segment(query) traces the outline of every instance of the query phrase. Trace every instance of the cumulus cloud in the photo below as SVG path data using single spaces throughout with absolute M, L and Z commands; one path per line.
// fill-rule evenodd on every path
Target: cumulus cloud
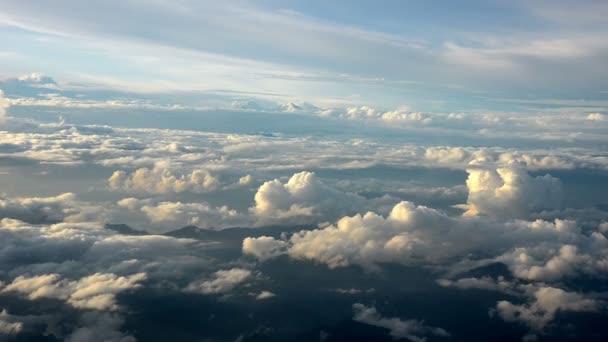
M 116 202 L 119 207 L 127 209 L 132 212 L 139 212 L 143 214 L 148 218 L 150 222 L 166 227 L 180 227 L 192 225 L 203 228 L 223 228 L 251 224 L 251 220 L 247 214 L 240 213 L 226 206 L 213 207 L 207 203 L 189 203 L 162 201 L 158 203 L 150 199 L 142 200 L 131 198 L 126 198 Z
M 390 335 L 396 338 L 406 338 L 415 342 L 422 342 L 426 341 L 426 336 L 431 335 L 442 337 L 450 337 L 450 334 L 444 329 L 426 325 L 423 321 L 415 320 L 403 320 L 399 318 L 392 318 L 382 317 L 375 307 L 369 307 L 359 303 L 355 303 L 353 306 L 354 315 L 353 320 L 363 323 L 387 329 L 390 331 Z
M 226 270 L 220 270 L 214 273 L 213 278 L 206 280 L 201 280 L 190 283 L 186 288 L 186 291 L 204 294 L 223 294 L 231 291 L 236 287 L 242 284 L 248 280 L 253 276 L 253 272 L 249 270 L 240 268 L 233 268 Z
M 261 220 L 266 222 L 281 221 L 287 221 L 304 223 L 309 222 L 311 218 L 338 217 L 361 207 L 366 203 L 366 199 L 358 195 L 344 192 L 329 186 L 317 178 L 314 172 L 302 172 L 294 174 L 285 184 L 278 179 L 263 183 L 255 194 L 255 206 L 249 209 L 253 214 Z
M 174 174 L 167 163 L 159 162 L 152 169 L 146 168 L 141 168 L 131 173 L 123 171 L 115 171 L 108 181 L 110 188 L 114 190 L 121 190 L 131 192 L 161 194 L 188 192 L 202 193 L 217 190 L 220 186 L 220 181 L 206 170 L 194 170 L 190 174 L 180 175 Z
M 592 121 L 602 121 L 606 120 L 606 116 L 600 113 L 591 113 L 586 116 L 586 118 L 587 120 Z
M 92 205 L 79 201 L 74 193 L 65 193 L 60 195 L 51 197 L 26 197 L 14 198 L 0 197 L 0 219 L 9 218 L 32 223 L 74 222 L 100 219 L 104 214 L 103 207 Z
M 541 287 L 532 294 L 532 303 L 518 305 L 507 301 L 501 301 L 496 304 L 496 313 L 503 319 L 507 321 L 524 323 L 534 330 L 540 331 L 544 329 L 546 325 L 555 319 L 557 313 L 562 311 L 581 312 L 588 312 L 598 310 L 599 304 L 596 300 L 587 298 L 580 294 L 575 292 L 568 292 L 558 288 L 550 287 Z
M 0 337 L 9 335 L 7 336 L 15 335 L 19 333 L 23 330 L 24 326 L 23 322 L 19 321 L 12 315 L 8 314 L 7 310 L 3 309 L 0 313 Z
M 266 236 L 262 236 L 257 238 L 248 237 L 243 240 L 242 250 L 244 254 L 253 256 L 262 261 L 270 259 L 285 253 L 289 245 L 288 242 L 278 240 L 272 237 Z
M 560 207 L 562 195 L 561 182 L 556 178 L 547 175 L 535 177 L 529 175 L 524 168 L 516 164 L 511 164 L 494 170 L 478 169 L 467 169 L 469 175 L 466 184 L 469 192 L 465 215 L 485 215 L 503 218 L 517 218 L 526 217 L 531 213 L 543 210 L 556 209 Z
M 9 106 L 9 101 L 4 97 L 4 93 L 0 88 L 0 122 L 2 122 L 5 120 L 6 112 Z
M 41 298 L 53 298 L 65 300 L 69 304 L 76 308 L 102 310 L 117 310 L 118 306 L 115 302 L 115 295 L 120 292 L 139 287 L 139 283 L 146 278 L 145 272 L 128 276 L 118 276 L 114 274 L 108 274 L 97 273 L 77 280 L 71 281 L 63 278 L 58 274 L 48 274 L 37 276 L 20 276 L 16 278 L 10 283 L 3 287 L 0 291 L 4 293 L 8 293 L 12 292 L 21 294 L 31 300 L 35 300 Z
M 292 258 L 320 262 L 332 268 L 355 264 L 375 269 L 379 263 L 394 262 L 426 266 L 441 265 L 448 268 L 459 262 L 493 260 L 505 263 L 515 275 L 524 279 L 530 279 L 526 270 L 535 265 L 548 269 L 542 272 L 535 269 L 536 279 L 555 279 L 550 270 L 559 270 L 563 276 L 569 268 L 592 275 L 597 275 L 604 269 L 607 255 L 603 248 L 608 245 L 608 240 L 598 231 L 589 236 L 583 233 L 575 221 L 557 219 L 552 222 L 540 220 L 531 221 L 515 220 L 500 222 L 482 217 L 451 217 L 438 210 L 423 206 L 417 206 L 409 202 L 401 202 L 393 207 L 390 213 L 385 217 L 372 212 L 343 217 L 334 224 L 318 229 L 301 231 L 283 239 L 268 237 L 248 238 L 243 241 L 243 253 L 265 260 L 285 253 Z M 571 244 L 585 250 L 586 255 L 573 255 L 575 251 L 566 246 L 560 260 L 551 261 L 553 251 L 565 245 Z M 521 258 L 521 248 L 531 251 L 536 250 L 535 257 Z M 521 260 L 529 260 L 522 267 Z

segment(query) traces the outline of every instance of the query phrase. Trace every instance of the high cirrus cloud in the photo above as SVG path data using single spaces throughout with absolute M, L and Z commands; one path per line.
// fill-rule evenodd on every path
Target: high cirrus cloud
M 188 192 L 193 192 L 197 193 L 214 191 L 220 187 L 220 181 L 206 170 L 195 170 L 188 174 L 181 175 L 177 175 L 172 171 L 167 163 L 159 162 L 152 168 L 141 168 L 131 173 L 123 171 L 115 171 L 108 181 L 110 188 L 114 190 L 121 190 L 129 192 L 160 194 Z

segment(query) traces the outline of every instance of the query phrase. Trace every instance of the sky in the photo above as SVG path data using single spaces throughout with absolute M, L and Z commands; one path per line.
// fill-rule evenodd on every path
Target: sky
M 135 0 L 95 2 L 2 0 L 0 14 L 0 341 L 414 341 L 606 341 L 608 304 L 608 2 L 601 1 L 316 1 L 247 1 Z

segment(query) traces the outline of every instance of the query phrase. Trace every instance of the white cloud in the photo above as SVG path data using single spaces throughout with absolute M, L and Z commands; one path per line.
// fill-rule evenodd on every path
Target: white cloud
M 48 197 L 24 197 L 12 198 L 0 197 L 0 219 L 9 218 L 32 223 L 76 222 L 99 221 L 103 221 L 109 213 L 103 205 L 97 205 L 81 201 L 77 197 L 74 193 L 65 193 L 56 196 Z
M 251 223 L 247 215 L 239 213 L 237 211 L 226 206 L 217 207 L 213 207 L 206 203 L 161 202 L 156 204 L 146 202 L 150 201 L 140 201 L 140 206 L 139 210 L 147 216 L 152 223 L 159 224 L 166 226 L 185 226 L 192 225 L 203 228 L 220 228 L 231 227 Z M 125 201 L 118 204 L 125 205 Z M 131 202 L 127 205 L 133 205 Z
M 115 171 L 108 181 L 110 188 L 114 190 L 120 190 L 132 192 L 160 194 L 188 192 L 193 192 L 197 193 L 214 191 L 220 187 L 220 183 L 218 179 L 205 170 L 194 170 L 192 173 L 184 175 L 175 175 L 167 163 L 156 163 L 153 169 L 145 168 L 141 168 L 130 174 L 123 171 Z
M 230 292 L 237 286 L 241 285 L 253 276 L 253 272 L 249 270 L 240 268 L 234 268 L 226 270 L 220 270 L 214 273 L 213 278 L 206 280 L 201 280 L 190 283 L 186 288 L 186 291 L 204 294 L 220 294 Z
M 9 101 L 4 97 L 4 93 L 0 88 L 0 123 L 2 123 L 5 119 L 7 109 L 9 106 Z
M 593 121 L 602 121 L 606 120 L 606 116 L 600 113 L 591 113 L 586 116 L 586 120 Z
M 476 169 L 471 168 L 467 170 L 469 174 L 466 184 L 469 191 L 466 215 L 472 216 L 477 215 L 486 215 L 494 217 L 511 218 L 517 218 L 526 217 L 531 213 L 547 209 L 558 209 L 561 204 L 562 193 L 561 182 L 557 179 L 549 175 L 534 177 L 530 176 L 521 165 L 511 164 L 494 170 Z
M 406 338 L 415 342 L 422 342 L 426 341 L 426 336 L 431 335 L 442 337 L 450 337 L 450 334 L 442 328 L 433 327 L 425 325 L 423 321 L 415 320 L 403 320 L 399 318 L 390 318 L 382 317 L 378 312 L 375 307 L 369 307 L 359 303 L 355 303 L 353 306 L 354 315 L 353 320 L 363 323 L 387 329 L 390 331 L 390 335 L 396 338 Z
M 491 260 L 503 262 L 511 269 L 514 275 L 523 279 L 551 280 L 580 273 L 596 276 L 608 269 L 608 256 L 604 249 L 608 244 L 608 240 L 598 231 L 589 236 L 583 233 L 575 221 L 557 219 L 552 222 L 540 220 L 531 221 L 511 220 L 504 222 L 482 217 L 451 217 L 440 211 L 423 206 L 417 206 L 409 202 L 401 202 L 393 207 L 389 215 L 385 217 L 372 212 L 343 217 L 334 224 L 318 229 L 306 230 L 293 234 L 290 238 L 281 240 L 270 237 L 246 238 L 243 242 L 243 253 L 264 260 L 284 254 L 296 259 L 316 261 L 325 264 L 330 268 L 341 267 L 353 264 L 374 269 L 379 263 L 388 262 L 426 266 L 439 266 L 448 269 L 459 263 L 465 265 L 469 262 L 473 264 Z M 577 254 L 569 245 L 575 246 L 586 252 Z M 551 260 L 561 247 L 564 253 Z M 530 279 L 530 268 L 536 276 Z M 525 257 L 523 251 L 534 255 Z M 578 272 L 567 272 L 570 268 Z
M 76 308 L 102 310 L 117 310 L 118 306 L 115 302 L 115 295 L 120 292 L 139 287 L 139 283 L 146 279 L 146 274 L 142 273 L 126 276 L 118 276 L 114 274 L 108 274 L 97 273 L 74 281 L 64 279 L 58 274 L 48 274 L 37 276 L 19 276 L 10 283 L 3 287 L 0 291 L 6 293 L 14 292 L 22 294 L 31 300 L 42 298 L 53 298 L 65 300 L 69 304 Z
M 254 238 L 248 237 L 243 240 L 242 250 L 244 254 L 251 255 L 262 261 L 272 258 L 285 253 L 289 245 L 288 242 L 277 240 L 272 237 L 266 236 L 260 236 L 262 237 Z
M 355 194 L 342 192 L 325 184 L 312 172 L 302 172 L 294 174 L 285 184 L 278 179 L 262 184 L 255 195 L 255 206 L 249 210 L 263 222 L 281 221 L 286 222 L 306 223 L 315 218 L 337 217 L 362 207 L 366 203 L 366 199 Z
M 532 303 L 519 305 L 506 301 L 499 301 L 496 306 L 496 311 L 500 317 L 507 321 L 518 322 L 523 322 L 535 330 L 540 331 L 555 318 L 556 314 L 561 311 L 582 312 L 596 311 L 599 307 L 599 303 L 595 300 L 586 298 L 581 294 L 574 292 L 567 292 L 561 289 L 552 287 L 541 287 L 533 293 Z
M 10 336 L 19 334 L 23 330 L 24 326 L 23 322 L 17 320 L 15 316 L 9 315 L 5 308 L 0 313 L 0 337 L 5 336 Z

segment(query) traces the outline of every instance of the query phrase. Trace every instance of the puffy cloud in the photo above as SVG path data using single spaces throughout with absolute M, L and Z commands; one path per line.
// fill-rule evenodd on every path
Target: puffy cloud
M 390 213 L 385 217 L 372 212 L 343 217 L 334 224 L 318 229 L 301 231 L 283 239 L 269 237 L 247 238 L 243 241 L 243 252 L 263 260 L 287 253 L 291 258 L 321 262 L 332 268 L 355 264 L 372 268 L 383 262 L 393 262 L 426 266 L 439 265 L 449 268 L 458 263 L 492 260 L 506 263 L 516 276 L 527 279 L 516 260 L 521 260 L 516 253 L 519 248 L 531 249 L 536 248 L 543 251 L 541 260 L 550 260 L 552 252 L 567 244 L 578 246 L 590 254 L 565 260 L 587 261 L 586 267 L 577 270 L 594 276 L 603 272 L 607 256 L 604 250 L 608 240 L 599 231 L 589 236 L 582 234 L 577 222 L 566 220 L 556 220 L 552 222 L 540 220 L 530 221 L 517 220 L 501 222 L 481 217 L 451 217 L 438 210 L 423 206 L 417 206 L 409 202 L 401 202 L 393 207 Z M 564 265 L 565 261 L 550 261 L 550 269 L 565 269 L 553 265 Z M 540 260 L 524 266 L 538 265 Z
M 118 276 L 114 274 L 107 274 L 97 273 L 74 281 L 70 281 L 62 278 L 59 274 L 48 274 L 30 277 L 26 276 L 19 276 L 10 283 L 3 287 L 0 291 L 5 293 L 10 292 L 14 292 L 22 294 L 31 300 L 35 300 L 39 298 L 53 298 L 65 300 L 69 304 L 76 308 L 102 310 L 116 310 L 118 307 L 115 302 L 115 295 L 120 292 L 139 287 L 139 283 L 146 278 L 145 273 L 140 273 L 128 276 Z
M 544 329 L 547 324 L 554 320 L 557 313 L 561 311 L 584 312 L 596 311 L 599 307 L 599 303 L 595 300 L 587 298 L 580 294 L 575 292 L 567 292 L 561 289 L 552 287 L 539 287 L 533 294 L 531 303 L 519 305 L 506 301 L 497 302 L 496 309 L 497 314 L 504 320 L 514 322 L 523 322 L 535 330 L 539 331 Z
M 4 97 L 4 93 L 0 88 L 0 122 L 2 122 L 5 120 L 6 112 L 6 111 L 9 106 L 9 101 Z
M 152 223 L 164 226 L 181 227 L 191 225 L 203 228 L 218 228 L 233 227 L 238 225 L 251 224 L 251 221 L 248 216 L 226 206 L 214 207 L 206 203 L 192 203 L 172 202 L 164 201 L 159 203 L 149 200 L 140 200 L 133 198 L 126 198 L 121 200 L 117 203 L 119 207 L 125 208 L 131 211 L 139 211 L 145 215 Z
M 99 219 L 104 215 L 103 207 L 91 205 L 83 202 L 78 201 L 77 196 L 72 193 L 65 193 L 60 195 L 51 197 L 36 197 L 6 198 L 0 197 L 0 219 L 5 218 L 10 218 L 32 223 L 72 222 L 85 221 Z
M 249 270 L 240 268 L 234 268 L 227 270 L 220 270 L 214 273 L 214 277 L 207 280 L 201 280 L 190 283 L 187 287 L 185 291 L 205 294 L 220 294 L 229 292 L 239 285 L 245 282 L 252 277 L 253 273 Z
M 300 222 L 310 222 L 311 218 L 334 218 L 356 210 L 366 204 L 366 199 L 355 194 L 343 192 L 327 185 L 317 178 L 314 172 L 302 172 L 294 174 L 285 184 L 278 179 L 263 183 L 255 194 L 255 206 L 249 210 L 262 221 L 266 222 L 283 221 Z
M 246 175 L 244 176 L 239 178 L 238 184 L 241 185 L 250 185 L 253 181 L 253 177 L 250 175 Z
M 198 193 L 214 191 L 220 187 L 220 183 L 218 179 L 205 170 L 194 170 L 190 174 L 182 175 L 175 175 L 166 162 L 156 163 L 152 169 L 146 168 L 140 168 L 130 174 L 124 171 L 115 171 L 108 181 L 110 188 L 114 190 L 120 190 L 132 192 L 160 194 L 188 192 L 194 192 Z
M 600 113 L 591 113 L 586 116 L 586 120 L 593 121 L 602 121 L 606 120 L 606 116 Z
M 15 335 L 19 333 L 23 330 L 24 326 L 23 322 L 17 320 L 15 316 L 9 315 L 5 308 L 0 313 L 0 337 L 9 335 L 7 336 Z
M 251 255 L 262 261 L 272 258 L 285 253 L 289 245 L 287 242 L 275 239 L 272 237 L 266 236 L 262 236 L 257 238 L 248 237 L 243 240 L 242 250 L 244 254 Z
M 426 336 L 431 335 L 442 337 L 450 337 L 450 335 L 445 329 L 425 325 L 423 321 L 415 320 L 403 320 L 399 318 L 390 318 L 382 317 L 378 312 L 375 307 L 369 307 L 359 303 L 355 303 L 353 306 L 354 315 L 353 320 L 363 323 L 387 329 L 390 331 L 390 335 L 396 338 L 406 338 L 415 342 L 422 342 L 426 341 Z
M 602 249 L 608 246 L 608 240 L 602 235 L 597 233 L 592 235 L 587 244 L 580 243 L 580 246 L 586 250 L 583 254 L 579 250 L 579 246 L 568 244 L 549 246 L 542 245 L 534 247 L 519 247 L 510 252 L 500 256 L 496 259 L 508 265 L 511 270 L 516 277 L 523 279 L 539 281 L 556 281 L 566 277 L 571 277 L 581 274 L 596 275 L 601 274 L 608 270 L 608 254 Z
M 436 161 L 440 163 L 446 163 L 461 162 L 469 157 L 469 152 L 460 147 L 450 148 L 440 148 L 430 147 L 425 150 L 425 158 L 427 159 Z
M 535 177 L 530 176 L 521 165 L 512 164 L 495 170 L 475 169 L 468 169 L 469 176 L 466 182 L 469 193 L 467 201 L 467 210 L 465 214 L 470 216 L 479 215 L 485 215 L 504 218 L 515 218 L 526 217 L 531 213 L 547 209 L 555 209 L 560 207 L 562 195 L 561 182 L 556 178 L 547 175 Z

